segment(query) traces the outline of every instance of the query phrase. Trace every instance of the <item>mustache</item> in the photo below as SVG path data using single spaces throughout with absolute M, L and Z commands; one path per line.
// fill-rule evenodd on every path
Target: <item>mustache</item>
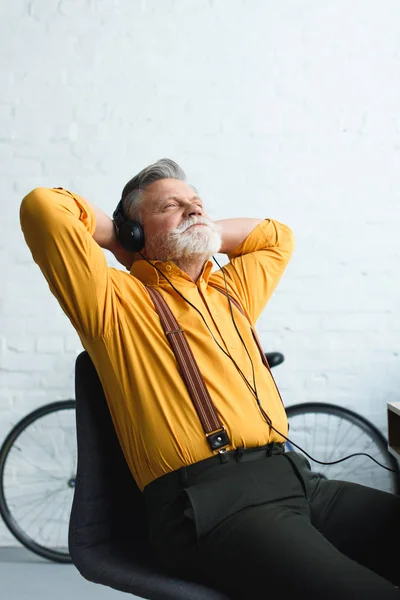
M 196 217 L 192 216 L 185 220 L 183 223 L 173 230 L 173 233 L 180 234 L 187 230 L 190 227 L 196 224 L 202 224 L 207 226 L 214 231 L 218 229 L 216 225 L 212 222 L 204 217 L 198 216 Z

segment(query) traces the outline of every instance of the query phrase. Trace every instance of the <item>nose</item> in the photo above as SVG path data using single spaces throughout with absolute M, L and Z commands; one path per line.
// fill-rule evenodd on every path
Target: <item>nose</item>
M 184 216 L 186 218 L 190 216 L 202 216 L 203 212 L 201 206 L 200 206 L 196 204 L 191 204 L 185 209 Z

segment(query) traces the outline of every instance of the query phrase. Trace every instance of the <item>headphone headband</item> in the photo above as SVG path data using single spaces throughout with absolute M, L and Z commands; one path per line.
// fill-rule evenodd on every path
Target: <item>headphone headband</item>
M 119 229 L 125 219 L 125 215 L 123 210 L 123 206 L 122 199 L 121 199 L 113 213 L 113 220 L 115 223 L 118 229 Z

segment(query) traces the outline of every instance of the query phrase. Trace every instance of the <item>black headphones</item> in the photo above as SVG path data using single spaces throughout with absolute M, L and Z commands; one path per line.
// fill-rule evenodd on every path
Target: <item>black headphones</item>
M 142 226 L 139 222 L 127 219 L 123 210 L 122 198 L 118 204 L 113 214 L 113 220 L 117 229 L 117 236 L 123 248 L 128 251 L 133 252 L 140 252 L 144 246 L 144 231 Z

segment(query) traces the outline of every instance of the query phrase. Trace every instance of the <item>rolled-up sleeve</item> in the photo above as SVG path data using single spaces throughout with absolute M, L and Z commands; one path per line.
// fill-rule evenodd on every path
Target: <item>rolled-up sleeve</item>
M 236 297 L 248 314 L 254 324 L 271 297 L 288 264 L 294 248 L 294 235 L 289 227 L 274 220 L 266 219 L 259 223 L 240 245 L 228 255 L 230 262 L 224 267 L 228 288 Z M 224 288 L 224 279 L 220 269 L 211 275 L 210 281 Z
M 112 322 L 113 304 L 112 288 L 109 277 L 109 269 L 103 251 L 93 239 L 92 235 L 96 226 L 95 215 L 89 204 L 81 197 L 61 188 L 36 188 L 23 199 L 20 210 L 20 221 L 25 240 L 32 253 L 33 258 L 40 268 L 51 290 L 78 333 L 86 337 L 97 337 L 105 335 Z

